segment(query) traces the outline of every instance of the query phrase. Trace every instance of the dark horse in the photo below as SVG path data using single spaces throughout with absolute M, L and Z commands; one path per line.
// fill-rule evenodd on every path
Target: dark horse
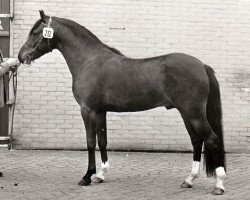
M 106 146 L 107 146 L 107 138 L 106 115 L 107 111 L 120 112 L 133 112 L 146 110 L 161 106 L 165 106 L 167 109 L 176 108 L 180 113 L 183 119 L 191 140 L 194 149 L 192 170 L 190 174 L 182 184 L 181 187 L 187 188 L 192 187 L 193 181 L 199 175 L 202 146 L 204 142 L 204 153 L 205 157 L 207 174 L 216 176 L 217 180 L 213 194 L 222 194 L 224 190 L 223 182 L 226 177 L 225 168 L 225 154 L 223 140 L 221 103 L 220 96 L 219 85 L 215 77 L 213 69 L 192 56 L 178 53 L 174 53 L 152 58 L 138 59 L 132 59 L 122 55 L 119 51 L 104 44 L 93 34 L 84 27 L 70 20 L 56 17 L 50 17 L 40 11 L 41 18 L 34 25 L 29 34 L 28 39 L 21 49 L 18 56 L 21 63 L 28 63 L 57 48 L 63 55 L 67 63 L 73 78 L 73 93 L 76 100 L 81 108 L 81 112 L 85 125 L 87 137 L 88 160 L 88 168 L 87 172 L 78 184 L 81 185 L 89 185 L 91 181 L 102 182 L 105 174 L 109 168 Z M 100 171 L 96 174 L 95 152 L 96 144 L 96 137 L 97 137 L 101 155 L 102 162 Z M 43 28 L 52 28 L 54 32 L 53 37 L 49 38 L 43 33 Z M 95 173 L 96 177 L 91 179 Z

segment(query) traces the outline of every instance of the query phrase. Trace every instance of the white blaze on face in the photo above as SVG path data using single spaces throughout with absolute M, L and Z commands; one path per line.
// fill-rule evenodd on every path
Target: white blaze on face
M 226 175 L 224 167 L 219 167 L 217 168 L 216 169 L 216 187 L 219 188 L 223 189 L 225 191 L 224 185 L 224 181 L 227 176 Z
M 96 174 L 96 178 L 97 177 L 103 180 L 105 179 L 105 175 L 104 177 L 105 173 L 107 173 L 110 167 L 109 162 L 106 162 L 101 164 L 101 168 L 100 171 Z
M 193 184 L 193 180 L 199 176 L 200 172 L 200 162 L 196 161 L 193 161 L 192 166 L 191 172 L 189 176 L 185 179 L 185 182 L 191 185 Z

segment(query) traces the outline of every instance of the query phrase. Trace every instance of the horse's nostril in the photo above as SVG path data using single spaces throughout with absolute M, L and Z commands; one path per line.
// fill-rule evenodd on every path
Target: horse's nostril
M 24 58 L 21 54 L 20 52 L 18 55 L 18 60 L 22 63 L 24 63 L 25 59 Z

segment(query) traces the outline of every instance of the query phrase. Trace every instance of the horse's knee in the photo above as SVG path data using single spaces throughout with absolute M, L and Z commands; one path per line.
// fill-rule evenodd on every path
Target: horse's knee
M 96 148 L 96 145 L 94 144 L 87 144 L 87 150 L 90 152 L 94 152 Z

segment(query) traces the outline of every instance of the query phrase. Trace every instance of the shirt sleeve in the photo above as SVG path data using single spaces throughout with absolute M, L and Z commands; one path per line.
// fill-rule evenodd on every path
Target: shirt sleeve
M 4 75 L 4 74 L 8 72 L 10 67 L 8 63 L 4 62 L 0 64 L 0 77 Z

